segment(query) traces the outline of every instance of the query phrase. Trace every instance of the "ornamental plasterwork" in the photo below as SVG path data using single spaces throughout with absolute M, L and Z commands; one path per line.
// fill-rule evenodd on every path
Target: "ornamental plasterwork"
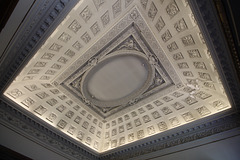
M 85 54 L 96 54 L 83 64 L 79 60 L 74 64 L 79 66 L 73 68 L 78 68 L 78 70 L 67 70 L 67 73 L 75 73 L 69 76 L 62 82 L 58 82 L 59 84 L 63 83 L 63 87 L 74 92 L 81 101 L 86 105 L 96 110 L 102 116 L 106 117 L 114 113 L 119 111 L 119 109 L 125 108 L 131 106 L 135 104 L 139 101 L 144 99 L 158 92 L 163 88 L 181 83 L 177 77 L 172 80 L 169 76 L 167 72 L 171 71 L 173 77 L 170 64 L 167 62 L 162 63 L 160 59 L 156 56 L 163 53 L 155 53 L 150 50 L 158 50 L 156 49 L 148 48 L 148 44 L 152 45 L 151 43 L 145 44 L 146 40 L 142 38 L 140 34 L 137 30 L 139 23 L 144 24 L 141 20 L 138 20 L 140 18 L 139 12 L 134 9 L 130 15 L 132 18 L 134 13 L 135 16 L 134 21 L 130 19 L 131 20 L 124 20 L 131 17 L 126 16 L 119 24 L 120 28 L 115 28 L 116 32 L 110 35 L 109 37 L 105 36 L 96 43 L 92 48 L 99 48 L 100 52 L 88 52 Z M 99 63 L 103 65 L 109 61 L 108 58 L 112 58 L 123 55 L 121 56 L 129 56 L 133 55 L 142 57 L 147 62 L 144 62 L 146 67 L 148 66 L 149 75 L 150 74 L 145 86 L 139 94 L 135 93 L 137 96 L 131 95 L 134 97 L 128 96 L 127 101 L 122 99 L 121 102 L 103 102 L 94 100 L 91 95 L 87 95 L 86 84 L 83 83 L 87 77 L 88 73 L 90 74 L 92 69 L 96 68 Z M 102 47 L 105 45 L 100 41 L 104 41 L 108 42 L 108 47 Z M 121 24 L 125 22 L 125 27 Z M 135 20 L 139 21 L 136 24 Z M 112 37 L 116 36 L 116 38 Z M 151 42 L 150 40 L 147 41 Z
M 117 0 L 109 2 L 102 0 L 93 0 L 91 1 L 80 1 L 70 12 L 63 21 L 34 55 L 4 93 L 5 96 L 16 103 L 28 113 L 48 123 L 62 132 L 95 151 L 101 153 L 148 137 L 199 119 L 204 118 L 227 109 L 231 107 L 224 90 L 207 46 L 189 6 L 185 0 L 158 1 L 146 0 Z M 136 56 L 146 66 L 145 72 L 150 75 L 146 78 L 146 85 L 136 94 L 130 92 L 130 99 L 124 98 L 119 103 L 101 104 L 89 96 L 88 89 L 83 87 L 88 83 L 89 74 L 98 73 L 97 66 L 106 64 L 107 60 L 119 59 L 117 55 L 127 55 L 136 60 Z

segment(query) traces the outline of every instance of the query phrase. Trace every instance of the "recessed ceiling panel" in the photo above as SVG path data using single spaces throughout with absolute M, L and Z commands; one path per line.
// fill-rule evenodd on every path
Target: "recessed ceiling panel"
M 93 101 L 100 104 L 101 102 L 106 103 L 107 107 L 122 105 L 120 101 L 124 101 L 125 98 L 130 100 L 133 95 L 138 95 L 145 90 L 150 85 L 149 81 L 151 80 L 152 72 L 152 67 L 148 64 L 147 60 L 139 56 L 132 53 L 126 53 L 130 51 L 124 51 L 121 53 L 112 53 L 116 55 L 105 59 L 102 63 L 100 63 L 95 67 L 87 73 L 83 80 L 83 91 L 86 96 Z M 111 101 L 112 103 L 117 102 L 111 105 Z M 103 108 L 106 105 L 102 105 Z
M 151 96 L 154 97 L 158 94 L 163 94 L 163 89 L 165 94 L 183 86 L 178 76 L 159 45 L 145 22 L 136 7 L 134 8 L 110 30 L 96 43 L 83 55 L 92 55 L 85 63 L 81 57 L 54 82 L 60 84 L 60 90 L 69 95 L 74 95 L 82 102 L 79 102 L 93 109 L 98 114 L 104 118 L 111 116 L 123 109 L 127 109 L 134 108 L 141 100 L 143 104 L 152 101 Z M 149 34 L 147 35 L 140 31 L 144 29 Z
M 108 151 L 148 137 L 194 121 L 225 110 L 231 107 L 212 58 L 205 41 L 187 1 L 183 0 L 174 1 L 130 0 L 116 0 L 112 1 L 100 0 L 82 0 L 73 8 L 63 21 L 54 31 L 21 71 L 5 92 L 4 95 L 16 103 L 28 113 L 45 121 L 67 135 L 88 147 L 100 153 Z

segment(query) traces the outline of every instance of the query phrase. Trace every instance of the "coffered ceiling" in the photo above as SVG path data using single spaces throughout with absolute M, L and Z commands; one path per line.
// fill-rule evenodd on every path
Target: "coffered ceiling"
M 100 0 L 83 0 L 78 2 L 59 25 L 41 46 L 5 91 L 4 95 L 33 115 L 48 123 L 79 142 L 100 153 L 149 137 L 211 115 L 231 108 L 213 60 L 187 0 L 116 0 L 112 1 Z

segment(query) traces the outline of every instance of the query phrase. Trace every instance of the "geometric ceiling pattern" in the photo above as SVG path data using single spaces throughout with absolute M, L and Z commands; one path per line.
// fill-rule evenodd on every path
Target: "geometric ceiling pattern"
M 4 95 L 32 114 L 55 127 L 64 133 L 90 148 L 100 153 L 158 134 L 165 131 L 217 113 L 231 107 L 212 58 L 205 41 L 192 12 L 186 0 L 171 1 L 161 0 L 157 1 L 151 0 L 116 0 L 108 2 L 104 0 L 79 1 L 29 61 L 6 90 Z

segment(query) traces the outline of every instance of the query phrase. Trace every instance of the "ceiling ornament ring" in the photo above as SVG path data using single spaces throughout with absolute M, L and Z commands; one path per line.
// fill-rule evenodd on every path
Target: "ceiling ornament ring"
M 155 74 L 154 63 L 152 63 L 152 58 L 150 62 L 146 56 L 145 58 L 144 54 L 138 51 L 130 50 L 119 50 L 121 51 L 116 51 L 108 55 L 101 59 L 102 60 L 96 58 L 92 58 L 89 62 L 91 65 L 85 73 L 81 80 L 80 84 L 81 88 L 80 88 L 82 93 L 85 98 L 86 99 L 95 105 L 99 106 L 100 107 L 113 107 L 121 105 L 126 105 L 131 101 L 135 101 L 136 98 L 148 89 L 151 84 L 152 84 L 153 80 Z M 115 61 L 119 63 L 124 65 L 123 59 L 128 59 L 128 60 L 132 59 L 132 60 L 128 62 L 136 62 L 136 63 L 140 62 L 144 69 L 139 72 L 145 72 L 143 76 L 145 76 L 145 77 L 144 81 L 140 80 L 134 83 L 141 83 L 141 85 L 140 86 L 136 86 L 129 91 L 129 93 L 123 93 L 125 94 L 121 97 L 118 96 L 112 99 L 104 100 L 100 100 L 99 97 L 100 95 L 96 96 L 95 94 L 93 97 L 92 93 L 90 93 L 94 91 L 89 91 L 89 82 L 90 82 L 93 77 L 94 79 L 95 74 L 104 68 L 107 70 L 105 71 L 112 72 L 110 71 L 111 69 L 107 66 L 112 66 L 113 68 L 114 64 L 110 65 L 110 62 Z M 119 64 L 118 68 L 121 67 L 126 68 L 120 65 Z M 105 93 L 109 96 L 111 96 L 111 94 Z M 117 86 L 120 87 L 119 89 L 125 86 Z M 119 75 L 119 77 L 123 76 L 124 75 Z M 134 64 L 138 66 L 140 65 L 136 64 Z M 128 88 L 131 87 L 132 86 L 128 86 Z M 115 93 L 114 90 L 112 94 Z M 123 73 L 122 71 L 119 72 Z M 127 75 L 130 76 L 131 78 L 131 75 Z M 94 90 L 93 87 L 92 90 Z M 138 71 L 133 71 L 136 72 Z

